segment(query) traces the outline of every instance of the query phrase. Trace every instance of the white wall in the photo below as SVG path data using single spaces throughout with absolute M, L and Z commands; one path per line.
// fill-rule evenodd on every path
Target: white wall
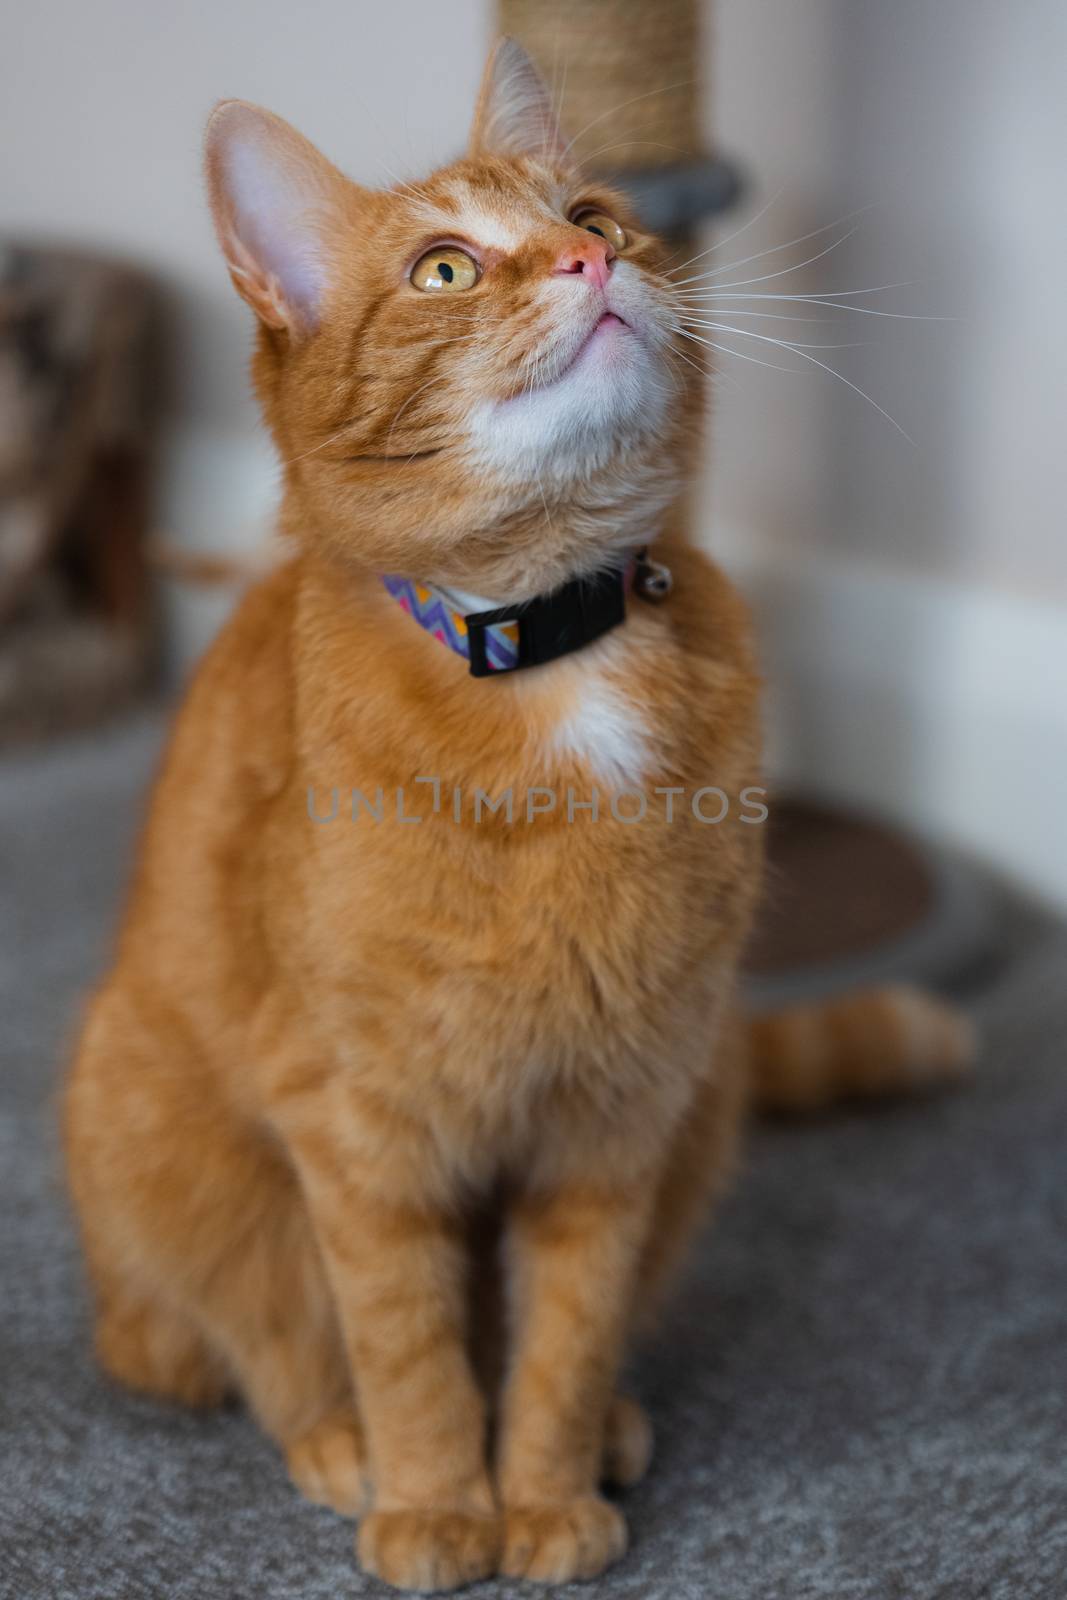
M 870 406 L 797 360 L 798 378 L 730 369 L 741 398 L 721 400 L 717 513 L 730 521 L 756 522 L 764 539 L 867 556 L 898 568 L 1067 600 L 1060 461 L 1067 338 L 1057 283 L 1067 248 L 1067 209 L 1062 200 L 1062 159 L 1067 140 L 1067 10 L 1059 0 L 935 0 L 719 0 L 714 58 L 714 115 L 724 144 L 747 159 L 756 180 L 745 218 L 780 190 L 768 214 L 723 252 L 723 259 L 746 255 L 863 208 L 853 237 L 801 274 L 753 288 L 849 289 L 908 279 L 908 287 L 857 304 L 953 319 L 915 324 L 842 317 L 831 329 L 792 330 L 796 337 L 870 340 L 866 348 L 826 355 L 893 415 L 916 442 L 910 447 Z M 834 239 L 831 229 L 824 238 L 736 273 L 741 279 L 787 266 Z M 751 340 L 735 348 L 768 360 L 782 359 Z
M 744 579 L 762 617 L 778 772 L 804 787 L 854 798 L 973 845 L 1047 895 L 1067 905 L 1067 541 L 1065 452 L 1067 341 L 1059 284 L 1067 254 L 1062 168 L 1067 142 L 1067 8 L 1051 0 L 720 0 L 713 59 L 714 115 L 724 146 L 744 157 L 757 179 L 739 226 L 780 190 L 767 214 L 708 260 L 717 267 L 867 207 L 851 238 L 805 271 L 751 287 L 752 291 L 833 290 L 905 282 L 910 286 L 856 303 L 952 320 L 911 322 L 843 314 L 829 326 L 741 321 L 739 327 L 815 340 L 868 340 L 861 349 L 814 352 L 865 390 L 911 434 L 913 445 L 844 384 L 751 338 L 725 339 L 740 353 L 796 367 L 788 375 L 724 357 L 704 506 L 704 537 Z M 721 283 L 787 267 L 836 237 L 829 235 L 720 277 Z

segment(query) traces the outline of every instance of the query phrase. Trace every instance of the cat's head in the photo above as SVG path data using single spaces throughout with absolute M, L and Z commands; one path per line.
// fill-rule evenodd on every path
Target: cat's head
M 557 129 L 549 95 L 521 46 L 505 39 L 489 59 L 466 156 L 421 182 L 373 192 L 350 182 L 286 122 L 245 102 L 226 101 L 215 110 L 207 134 L 207 174 L 213 214 L 233 282 L 261 320 L 254 379 L 286 470 L 288 530 L 345 559 L 506 599 L 538 592 L 646 543 L 678 488 L 683 403 L 661 247 L 641 227 L 624 199 L 581 171 Z

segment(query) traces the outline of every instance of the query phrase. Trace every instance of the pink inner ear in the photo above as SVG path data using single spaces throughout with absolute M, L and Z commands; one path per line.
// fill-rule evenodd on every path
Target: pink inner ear
M 326 284 L 322 233 L 324 196 L 316 175 L 286 150 L 278 149 L 272 131 L 260 124 L 254 113 L 238 114 L 249 126 L 235 128 L 226 140 L 222 156 L 222 170 L 232 229 L 263 283 L 275 279 L 283 301 L 304 320 L 315 320 Z M 248 263 L 237 263 L 246 272 Z

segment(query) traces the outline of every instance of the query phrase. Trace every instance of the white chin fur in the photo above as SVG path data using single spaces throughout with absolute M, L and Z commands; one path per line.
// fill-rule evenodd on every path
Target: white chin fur
M 671 380 L 662 359 L 652 354 L 630 329 L 618 329 L 603 338 L 603 344 L 582 354 L 573 368 L 552 384 L 504 402 L 486 402 L 474 408 L 469 419 L 469 452 L 475 464 L 509 480 L 569 481 L 608 465 L 619 452 L 662 434 L 671 398 Z

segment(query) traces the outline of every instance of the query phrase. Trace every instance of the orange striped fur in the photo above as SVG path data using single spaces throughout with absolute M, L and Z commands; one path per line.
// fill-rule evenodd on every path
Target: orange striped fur
M 254 378 L 285 469 L 281 525 L 299 553 L 249 591 L 188 690 L 159 774 L 115 963 L 91 1004 L 64 1101 L 68 1169 L 96 1299 L 96 1349 L 111 1375 L 146 1392 L 205 1406 L 236 1389 L 281 1448 L 302 1491 L 359 1521 L 363 1566 L 404 1589 L 447 1589 L 497 1571 L 553 1583 L 597 1574 L 625 1550 L 626 1524 L 599 1484 L 639 1478 L 652 1448 L 647 1418 L 614 1388 L 627 1337 L 659 1300 L 687 1238 L 730 1171 L 748 1092 L 744 1031 L 733 1001 L 736 966 L 759 890 L 761 831 L 733 813 L 717 827 L 654 812 L 638 824 L 589 813 L 455 819 L 419 778 L 463 791 L 716 785 L 732 797 L 759 780 L 758 681 L 744 608 L 724 578 L 675 528 L 693 405 L 674 357 L 663 255 L 620 201 L 570 166 L 529 63 L 507 44 L 490 63 L 468 157 L 419 184 L 373 195 L 350 184 L 283 122 L 236 102 L 219 109 L 209 130 L 208 175 L 218 232 L 236 286 L 261 319 Z M 494 597 L 529 596 L 656 536 L 677 587 L 660 608 L 634 602 L 625 625 L 579 654 L 499 681 L 481 682 L 393 604 L 375 574 L 396 570 Z M 793 1058 L 802 1102 L 955 1064 L 946 1026 L 911 1009 L 906 1048 L 899 1001 L 784 1023 L 757 1028 L 760 1094 L 791 1095 L 775 1059 Z M 444 240 L 478 255 L 479 281 L 463 293 L 423 294 L 408 281 L 412 260 Z M 409 819 L 312 821 L 306 798 L 401 787 Z M 582 262 L 603 263 L 625 322 L 584 344 L 600 306 Z M 626 230 L 616 260 L 574 218 L 594 203 Z

